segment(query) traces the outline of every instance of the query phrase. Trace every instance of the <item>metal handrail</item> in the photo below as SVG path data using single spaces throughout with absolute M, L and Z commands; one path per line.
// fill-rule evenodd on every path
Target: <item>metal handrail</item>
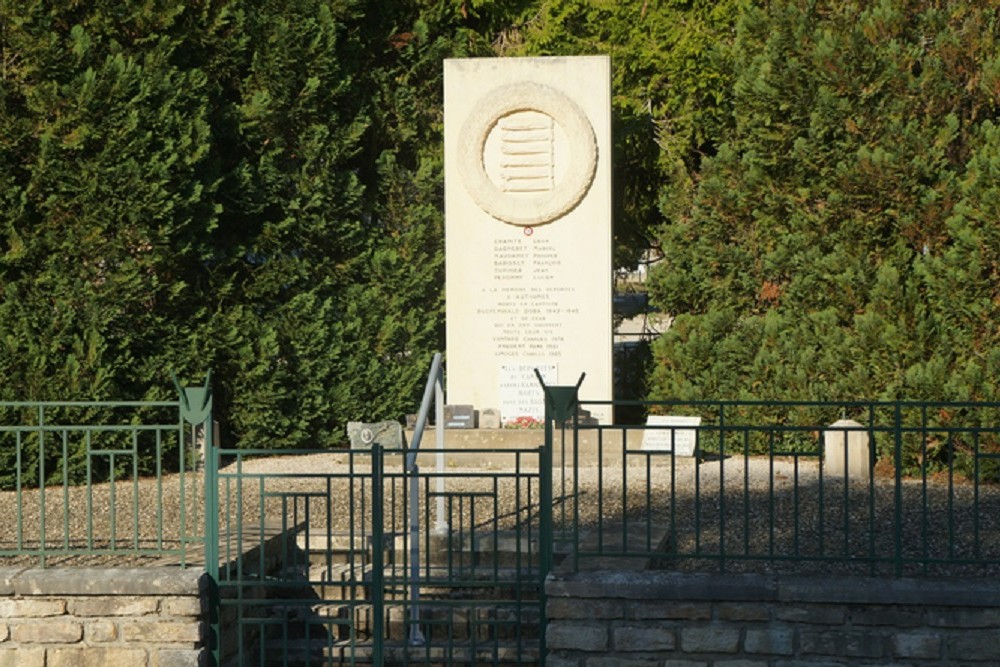
M 419 595 L 420 556 L 419 493 L 419 470 L 417 459 L 431 404 L 435 404 L 435 425 L 438 455 L 437 460 L 439 473 L 443 471 L 444 464 L 443 457 L 444 438 L 443 429 L 443 385 L 442 354 L 439 352 L 434 355 L 414 429 L 413 442 L 407 453 L 405 460 L 405 473 L 409 478 L 410 511 L 409 520 L 411 537 L 410 542 L 411 599 L 412 603 L 412 620 L 409 639 L 411 645 L 425 645 L 425 639 L 419 627 L 420 612 Z M 447 530 L 444 520 L 443 492 L 444 478 L 439 474 L 436 482 L 438 486 L 437 526 L 435 530 Z
M 406 459 L 406 470 L 410 471 L 416 468 L 416 461 L 427 419 L 431 402 L 435 399 L 436 388 L 442 384 L 442 354 L 439 352 L 434 355 L 423 395 L 414 430 L 412 447 L 408 451 Z M 437 420 L 439 430 L 441 420 Z

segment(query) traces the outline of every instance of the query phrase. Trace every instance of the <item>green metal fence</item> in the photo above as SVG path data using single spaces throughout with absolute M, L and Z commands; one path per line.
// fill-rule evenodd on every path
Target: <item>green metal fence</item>
M 562 463 L 555 471 L 554 539 L 568 543 L 571 569 L 617 558 L 619 565 L 692 570 L 715 571 L 795 571 L 954 576 L 996 573 L 1000 563 L 1000 403 L 847 403 L 699 401 L 640 404 L 650 414 L 679 417 L 660 419 L 660 425 L 613 426 L 587 425 L 574 418 L 563 422 L 550 437 Z M 871 460 L 831 463 L 855 436 L 870 442 Z M 697 446 L 697 456 L 681 457 L 672 450 L 688 440 Z M 856 464 L 869 475 L 853 476 L 845 472 Z M 601 403 L 581 401 L 580 408 Z
M 444 470 L 407 469 L 404 451 L 384 451 L 376 444 L 372 450 L 275 452 L 271 450 L 214 450 L 208 462 L 218 481 L 220 567 L 217 572 L 219 613 L 218 665 L 433 664 L 538 664 L 541 658 L 542 572 L 539 566 L 539 448 L 523 450 L 462 449 L 443 452 L 451 464 Z M 419 535 L 412 534 L 410 482 L 416 480 Z M 489 467 L 479 465 L 485 457 L 494 462 Z
M 374 664 L 532 664 L 545 662 L 544 576 L 556 569 L 645 568 L 724 572 L 812 572 L 879 575 L 994 576 L 1000 569 L 1000 403 L 660 402 L 627 404 L 657 418 L 644 425 L 596 425 L 580 420 L 581 411 L 598 402 L 577 401 L 577 387 L 546 387 L 546 444 L 526 449 L 449 449 L 441 451 L 282 451 L 220 448 L 211 429 L 212 396 L 207 380 L 204 387 L 180 389 L 177 401 L 0 403 L 0 491 L 12 518 L 0 524 L 0 558 L 37 564 L 159 562 L 205 566 L 212 582 L 212 647 L 219 665 Z M 845 446 L 857 435 L 870 443 L 870 456 Z M 676 454 L 684 442 L 694 445 L 695 457 Z M 204 471 L 199 468 L 201 444 L 206 452 Z
M 0 496 L 9 519 L 0 523 L 0 557 L 9 562 L 39 565 L 164 562 L 183 564 L 202 561 L 204 525 L 202 478 L 195 470 L 198 460 L 190 423 L 186 421 L 184 396 L 175 402 L 0 402 Z

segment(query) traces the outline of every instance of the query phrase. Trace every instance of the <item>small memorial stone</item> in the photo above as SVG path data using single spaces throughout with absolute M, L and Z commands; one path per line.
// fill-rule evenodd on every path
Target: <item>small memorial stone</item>
M 587 426 L 598 425 L 598 421 L 589 410 L 578 407 L 576 417 L 576 424 L 579 426 Z M 565 424 L 568 426 L 573 424 L 573 419 L 568 419 Z
M 481 411 L 479 421 L 479 428 L 484 429 L 499 429 L 501 426 L 501 416 L 499 410 L 490 408 Z
M 445 405 L 444 410 L 444 414 L 445 428 L 454 429 L 472 429 L 476 428 L 476 412 L 472 405 Z
M 654 427 L 645 429 L 643 433 L 642 450 L 647 451 L 672 451 L 675 456 L 686 457 L 693 457 L 697 449 L 698 433 L 697 428 L 701 423 L 701 417 L 687 416 L 653 415 L 647 418 L 647 426 Z
M 376 442 L 386 449 L 404 449 L 404 441 L 402 427 L 399 422 L 391 420 L 373 423 L 347 422 L 347 434 L 349 438 L 351 449 L 371 449 Z

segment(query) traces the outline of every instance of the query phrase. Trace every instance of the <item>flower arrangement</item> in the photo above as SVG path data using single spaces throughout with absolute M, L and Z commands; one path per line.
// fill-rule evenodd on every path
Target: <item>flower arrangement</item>
M 540 429 L 544 427 L 544 421 L 531 416 L 523 415 L 507 421 L 504 424 L 504 428 L 513 429 Z

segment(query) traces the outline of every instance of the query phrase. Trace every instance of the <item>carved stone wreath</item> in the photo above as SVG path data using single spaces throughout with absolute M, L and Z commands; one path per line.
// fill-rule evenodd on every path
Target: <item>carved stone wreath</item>
M 498 220 L 520 226 L 532 226 L 550 222 L 565 215 L 578 205 L 588 192 L 596 170 L 598 151 L 594 130 L 582 109 L 564 94 L 547 85 L 535 83 L 516 83 L 496 88 L 479 100 L 464 123 L 460 133 L 458 153 L 458 168 L 468 193 L 483 210 Z M 564 132 L 568 141 L 569 152 L 567 168 L 549 192 L 517 196 L 503 190 L 494 183 L 487 172 L 483 157 L 488 138 L 502 118 L 524 111 L 534 111 L 550 117 Z

